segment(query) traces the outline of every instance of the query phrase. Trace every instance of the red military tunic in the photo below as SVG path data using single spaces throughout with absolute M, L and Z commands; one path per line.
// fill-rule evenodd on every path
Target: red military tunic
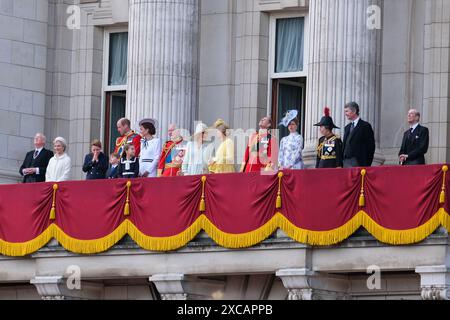
M 272 168 L 274 161 L 272 161 L 273 149 L 273 141 L 272 136 L 268 133 L 255 133 L 250 137 L 248 146 L 247 146 L 245 154 L 243 163 L 241 168 L 241 172 L 258 172 L 266 170 Z
M 183 145 L 185 144 L 182 139 L 176 142 L 171 140 L 166 142 L 163 147 L 162 153 L 159 161 L 158 168 L 158 177 L 173 177 L 178 175 L 178 173 L 181 169 L 184 156 L 184 152 Z
M 129 133 L 125 135 L 118 138 L 117 138 L 116 142 L 116 146 L 114 150 L 114 154 L 118 154 L 119 158 L 123 156 L 124 150 L 124 146 L 127 144 L 133 144 L 135 148 L 135 157 L 139 157 L 140 154 L 141 136 L 133 131 L 130 131 Z

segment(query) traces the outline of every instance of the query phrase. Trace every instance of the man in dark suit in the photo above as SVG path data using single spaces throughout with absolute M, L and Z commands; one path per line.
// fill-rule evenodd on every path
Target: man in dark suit
M 350 102 L 345 107 L 345 114 L 347 118 L 351 123 L 345 127 L 345 131 L 343 144 L 344 150 L 344 168 L 359 167 L 370 167 L 373 162 L 375 151 L 375 141 L 374 132 L 371 125 L 367 122 L 360 119 L 360 110 L 359 105 L 355 102 Z
M 35 150 L 31 151 L 27 153 L 24 161 L 19 171 L 23 178 L 23 183 L 45 182 L 46 169 L 50 160 L 53 156 L 53 152 L 44 148 L 46 141 L 46 137 L 42 134 L 38 133 L 34 138 L 34 142 Z
M 410 129 L 405 132 L 403 138 L 402 145 L 399 154 L 399 161 L 401 165 L 425 165 L 425 154 L 427 153 L 429 144 L 429 132 L 428 128 L 424 127 L 419 124 L 421 115 L 420 112 L 414 109 L 410 109 L 407 117 Z

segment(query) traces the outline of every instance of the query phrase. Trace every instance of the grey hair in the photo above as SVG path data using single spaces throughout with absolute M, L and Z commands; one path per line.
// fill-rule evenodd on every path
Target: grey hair
M 346 104 L 344 108 L 347 109 L 347 108 L 352 110 L 354 112 L 359 116 L 360 112 L 360 108 L 359 105 L 355 102 L 350 102 Z
M 39 132 L 35 134 L 35 137 L 39 137 L 38 136 L 42 138 L 44 142 L 45 145 L 46 141 L 46 137 L 43 133 L 39 133 Z
M 417 109 L 410 109 L 411 112 L 412 110 L 415 114 L 415 115 L 419 117 L 420 120 L 421 116 L 420 110 L 419 112 Z
M 67 145 L 67 144 L 66 140 L 62 137 L 59 137 L 55 138 L 53 143 L 55 144 L 56 142 L 60 142 L 63 146 L 64 147 L 64 151 L 66 151 Z

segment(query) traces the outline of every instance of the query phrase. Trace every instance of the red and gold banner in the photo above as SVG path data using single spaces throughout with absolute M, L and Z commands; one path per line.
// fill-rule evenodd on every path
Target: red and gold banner
M 450 231 L 450 217 L 448 213 L 448 167 L 440 165 L 407 167 L 380 167 L 364 169 L 334 169 L 286 171 L 271 175 L 263 175 L 256 173 L 127 180 L 77 181 L 54 184 L 49 183 L 0 186 L 0 254 L 12 256 L 23 256 L 37 251 L 55 237 L 67 251 L 83 254 L 94 254 L 108 250 L 127 234 L 141 247 L 148 250 L 165 251 L 175 250 L 184 246 L 196 236 L 203 228 L 218 245 L 229 248 L 243 248 L 255 245 L 263 241 L 279 228 L 295 241 L 311 245 L 334 245 L 346 239 L 362 226 L 381 242 L 393 245 L 413 244 L 422 241 L 442 225 Z

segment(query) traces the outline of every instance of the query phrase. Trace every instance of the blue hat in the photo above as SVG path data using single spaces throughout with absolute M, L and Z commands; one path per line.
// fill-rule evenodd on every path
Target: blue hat
M 279 124 L 281 126 L 283 126 L 288 127 L 290 122 L 296 118 L 297 118 L 298 114 L 298 110 L 291 110 L 286 113 L 286 114 Z

